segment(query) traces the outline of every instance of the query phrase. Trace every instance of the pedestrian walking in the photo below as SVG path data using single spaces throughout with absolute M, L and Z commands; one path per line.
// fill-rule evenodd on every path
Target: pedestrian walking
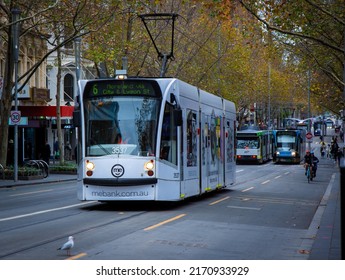
M 49 141 L 47 141 L 44 148 L 43 155 L 43 159 L 49 166 L 51 152 L 51 148 L 48 142 Z

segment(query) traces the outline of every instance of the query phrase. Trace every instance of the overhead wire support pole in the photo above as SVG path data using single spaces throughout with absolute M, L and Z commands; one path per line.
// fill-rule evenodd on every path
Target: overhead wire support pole
M 19 9 L 13 9 L 11 10 L 12 16 L 12 20 L 14 23 L 12 27 L 12 41 L 13 53 L 15 70 L 14 77 L 15 75 L 14 87 L 15 109 L 15 111 L 18 111 L 18 74 L 19 52 L 19 24 L 18 22 L 20 13 Z M 18 127 L 18 123 L 15 123 L 14 126 L 14 182 L 18 181 Z
M 173 53 L 174 41 L 174 31 L 175 27 L 174 23 L 176 19 L 178 16 L 178 14 L 170 13 L 159 13 L 155 14 L 149 14 L 137 15 L 141 18 L 152 42 L 158 55 L 158 59 L 162 59 L 162 64 L 160 73 L 160 77 L 164 77 L 167 69 L 167 63 L 169 59 L 173 59 L 174 57 Z M 168 21 L 172 21 L 171 26 L 172 30 L 171 31 L 171 43 L 170 52 L 166 53 L 162 53 L 160 50 L 158 45 L 157 45 L 156 41 L 159 35 L 155 38 L 153 37 L 152 32 L 149 27 L 148 24 L 149 21 L 160 21 L 158 20 Z

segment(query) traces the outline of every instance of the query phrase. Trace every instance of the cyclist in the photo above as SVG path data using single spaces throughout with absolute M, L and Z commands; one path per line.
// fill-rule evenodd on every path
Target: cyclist
M 313 177 L 316 177 L 317 165 L 319 163 L 319 159 L 315 156 L 314 151 L 311 151 L 312 161 L 312 167 L 313 173 Z
M 312 167 L 313 159 L 313 158 L 309 150 L 307 150 L 305 155 L 304 158 L 305 174 L 306 176 L 307 174 L 307 169 L 310 164 Z

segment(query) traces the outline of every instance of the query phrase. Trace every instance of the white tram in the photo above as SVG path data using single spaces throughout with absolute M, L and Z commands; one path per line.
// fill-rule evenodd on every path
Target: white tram
M 175 78 L 130 78 L 122 80 L 112 79 L 80 80 L 79 84 L 80 94 L 77 98 L 73 124 L 78 128 L 78 199 L 83 200 L 109 201 L 128 200 L 176 201 L 232 185 L 235 181 L 235 129 L 236 113 L 234 103 L 204 91 Z

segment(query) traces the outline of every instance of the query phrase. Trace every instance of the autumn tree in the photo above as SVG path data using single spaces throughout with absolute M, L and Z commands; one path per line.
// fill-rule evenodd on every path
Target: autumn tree
M 14 66 L 12 40 L 12 30 L 11 26 L 15 23 L 12 19 L 11 9 L 15 8 L 20 10 L 20 18 L 19 22 L 21 26 L 20 33 L 20 41 L 30 33 L 47 40 L 47 45 L 51 34 L 55 31 L 55 38 L 61 38 L 61 40 L 49 41 L 53 46 L 50 50 L 25 73 L 20 73 L 19 80 L 22 88 L 29 81 L 33 74 L 51 53 L 64 46 L 73 42 L 75 38 L 85 36 L 90 33 L 95 32 L 114 16 L 115 11 L 113 9 L 119 1 L 90 1 L 86 0 L 80 1 L 52 1 L 46 0 L 40 1 L 34 0 L 28 1 L 0 1 L 0 31 L 2 43 L 6 47 L 1 51 L 5 61 L 5 71 L 3 79 L 3 87 L 0 106 L 0 164 L 6 165 L 8 134 L 8 121 L 12 105 L 12 90 L 14 83 Z M 59 26 L 59 29 L 54 29 L 53 26 Z
M 262 1 L 240 0 L 238 2 L 252 15 L 263 24 L 265 28 L 273 31 L 275 35 L 275 40 L 284 44 L 286 50 L 293 58 L 295 65 L 305 77 L 308 70 L 312 71 L 312 87 L 311 89 L 315 103 L 326 110 L 338 113 L 340 109 L 344 107 L 344 101 L 342 95 L 344 84 L 343 76 L 345 60 L 344 57 L 345 4 L 343 0 L 325 1 L 316 0 L 290 1 Z

